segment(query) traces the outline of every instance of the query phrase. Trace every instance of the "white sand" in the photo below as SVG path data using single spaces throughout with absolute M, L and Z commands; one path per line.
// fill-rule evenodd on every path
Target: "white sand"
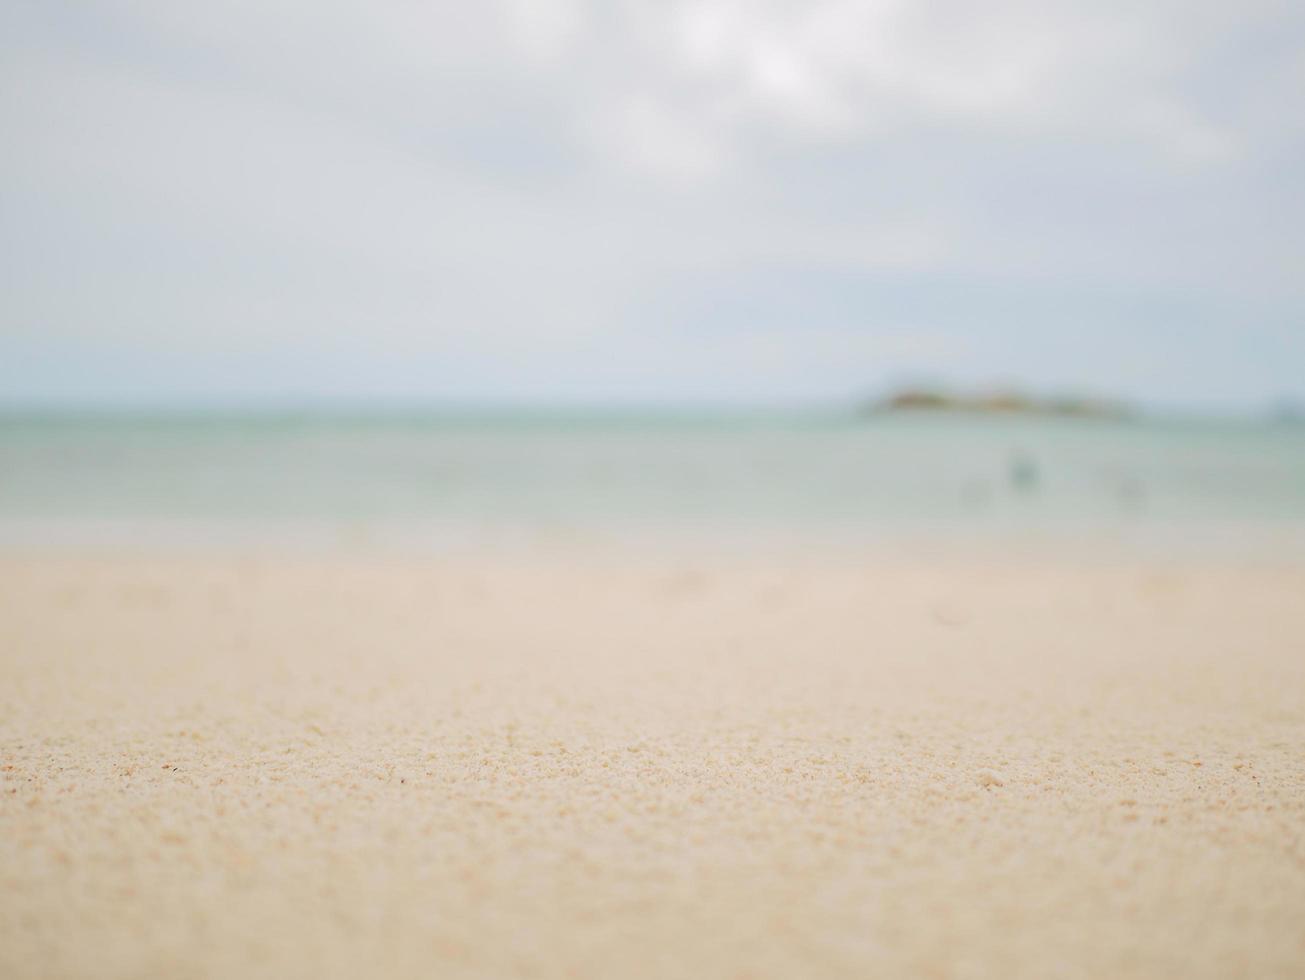
M 0 564 L 0 977 L 54 977 L 1217 977 L 1305 977 L 1305 571 L 1274 567 L 1074 565 L 1028 562 L 660 564 L 178 560 L 158 562 L 32 558 Z

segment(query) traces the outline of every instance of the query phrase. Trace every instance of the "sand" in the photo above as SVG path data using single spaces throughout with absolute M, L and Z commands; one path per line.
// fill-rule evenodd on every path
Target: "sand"
M 10 558 L 0 562 L 0 977 L 149 977 L 1305 977 L 1305 570 L 1269 564 L 983 559 L 804 560 L 239 558 Z

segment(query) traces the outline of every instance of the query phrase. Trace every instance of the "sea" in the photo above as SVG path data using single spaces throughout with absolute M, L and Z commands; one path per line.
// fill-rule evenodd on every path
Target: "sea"
M 1305 425 L 1289 422 L 1170 419 L 1105 419 L 889 413 L 861 416 L 840 412 L 441 411 L 431 412 L 162 413 L 0 416 L 0 551 L 329 550 L 433 554 L 552 548 L 696 547 L 727 550 L 999 548 L 1110 548 L 1151 553 L 1305 557 Z

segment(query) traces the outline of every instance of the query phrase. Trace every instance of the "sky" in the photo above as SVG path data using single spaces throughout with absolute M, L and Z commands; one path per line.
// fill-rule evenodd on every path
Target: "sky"
M 0 0 L 0 403 L 43 406 L 232 406 L 454 402 L 774 405 L 855 400 L 904 383 L 1024 387 L 1035 392 L 1103 395 L 1182 410 L 1255 411 L 1283 399 L 1305 400 L 1305 4 L 1262 0 L 937 3 L 866 0 L 482 0 L 463 2 Z

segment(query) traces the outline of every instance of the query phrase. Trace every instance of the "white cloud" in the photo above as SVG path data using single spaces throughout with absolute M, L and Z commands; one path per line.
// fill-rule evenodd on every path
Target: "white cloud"
M 587 28 L 589 19 L 582 0 L 503 0 L 504 15 L 510 32 L 519 47 L 530 60 L 546 65 L 555 65 L 574 49 L 581 35 Z
M 607 111 L 606 118 L 595 118 L 591 124 L 594 141 L 600 152 L 634 171 L 658 177 L 673 183 L 696 182 L 716 176 L 725 168 L 729 155 L 726 145 L 705 121 L 694 118 L 693 114 L 678 112 L 654 96 L 632 94 L 616 102 Z

